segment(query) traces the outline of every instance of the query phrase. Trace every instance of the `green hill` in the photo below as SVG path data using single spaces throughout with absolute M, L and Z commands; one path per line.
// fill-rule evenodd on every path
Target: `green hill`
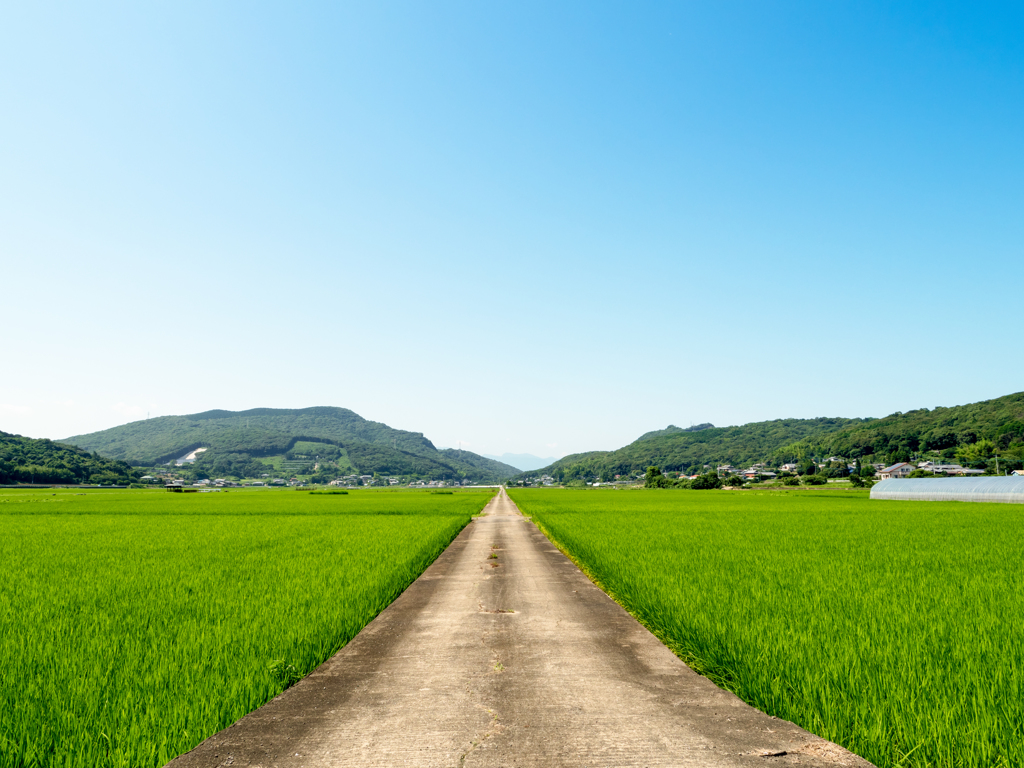
M 594 477 L 606 478 L 644 471 L 648 466 L 656 465 L 667 471 L 699 472 L 706 465 L 714 466 L 726 463 L 742 466 L 765 460 L 781 447 L 803 440 L 815 439 L 863 421 L 859 419 L 831 418 L 812 419 L 786 419 L 721 428 L 706 424 L 684 429 L 670 425 L 665 429 L 647 433 L 629 445 L 614 451 L 568 455 L 546 469 L 527 474 L 547 473 L 559 479 L 570 480 Z
M 82 449 L 42 439 L 36 439 L 0 432 L 0 483 L 48 483 L 71 484 L 81 483 L 100 484 L 125 484 L 136 480 L 139 474 L 126 463 L 105 458 Z
M 935 452 L 948 459 L 955 458 L 973 465 L 985 466 L 996 453 L 1005 459 L 999 466 L 1010 469 L 1018 468 L 1024 457 L 1024 392 L 967 405 L 915 410 L 857 424 L 831 434 L 784 447 L 779 453 L 792 457 L 803 455 L 825 456 L 834 455 L 855 459 L 874 459 L 885 462 L 907 460 L 916 455 Z
M 563 481 L 608 477 L 642 471 L 653 464 L 667 471 L 700 472 L 706 464 L 713 467 L 725 463 L 743 467 L 759 461 L 775 466 L 785 462 L 836 456 L 851 460 L 891 463 L 924 456 L 954 459 L 975 468 L 992 467 L 998 454 L 1001 470 L 1024 467 L 1024 392 L 968 405 L 917 410 L 876 419 L 819 418 L 815 419 L 784 419 L 723 428 L 703 424 L 683 429 L 672 425 L 665 429 L 646 433 L 632 443 L 615 451 L 600 451 L 570 455 L 541 470 L 520 474 L 527 477 L 545 473 Z
M 138 466 L 156 466 L 178 459 L 201 447 L 206 448 L 193 468 L 206 474 L 242 476 L 258 474 L 260 458 L 285 457 L 289 463 L 304 460 L 292 452 L 298 444 L 322 444 L 321 456 L 339 472 L 426 477 L 437 479 L 468 479 L 473 482 L 495 482 L 519 473 L 514 467 L 466 452 L 439 451 L 423 434 L 394 429 L 382 423 L 368 421 L 346 408 L 314 407 L 302 409 L 279 409 L 261 408 L 238 412 L 215 410 L 192 415 L 159 417 L 69 438 L 65 442 Z

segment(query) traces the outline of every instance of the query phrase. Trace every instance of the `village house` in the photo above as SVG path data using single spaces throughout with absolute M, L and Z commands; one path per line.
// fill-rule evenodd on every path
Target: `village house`
M 918 468 L 936 474 L 944 474 L 952 476 L 962 476 L 979 475 L 984 474 L 984 470 L 970 469 L 957 464 L 941 464 L 929 461 L 918 463 Z
M 879 479 L 906 478 L 917 468 L 913 465 L 905 462 L 901 462 L 888 467 L 884 468 L 878 472 Z

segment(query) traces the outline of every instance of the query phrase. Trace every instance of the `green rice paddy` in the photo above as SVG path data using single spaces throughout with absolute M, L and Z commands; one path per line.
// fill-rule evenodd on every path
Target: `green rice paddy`
M 846 491 L 583 491 L 522 488 L 509 494 L 591 577 L 695 669 L 763 711 L 792 721 L 882 766 L 1024 766 L 1024 509 L 1016 505 L 994 504 L 869 501 L 866 493 Z
M 219 493 L 171 494 L 161 491 L 83 492 L 0 491 L 0 561 L 3 565 L 0 599 L 0 762 L 2 768 L 37 766 L 159 766 L 256 708 L 330 657 L 410 584 L 489 500 L 491 492 L 426 493 L 362 491 L 333 495 L 315 495 L 287 490 L 232 491 Z

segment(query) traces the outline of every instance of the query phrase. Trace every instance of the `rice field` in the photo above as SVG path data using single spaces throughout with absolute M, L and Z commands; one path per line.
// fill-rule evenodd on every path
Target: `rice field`
M 354 491 L 348 494 L 314 495 L 286 490 L 234 491 L 224 493 L 169 494 L 162 491 L 82 492 L 0 491 L 0 564 L 0 767 L 40 766 L 160 766 L 269 700 L 339 650 L 427 567 L 492 496 L 490 492 L 459 492 L 444 495 L 420 492 Z
M 1024 507 L 1002 504 L 870 501 L 864 491 L 625 491 L 521 489 L 509 492 L 518 505 L 601 586 L 691 666 L 761 710 L 792 721 L 855 752 L 879 766 L 1024 766 Z

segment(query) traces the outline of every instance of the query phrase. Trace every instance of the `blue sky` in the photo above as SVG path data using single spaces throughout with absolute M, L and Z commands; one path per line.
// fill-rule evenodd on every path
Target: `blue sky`
M 422 431 L 439 445 L 551 455 L 623 445 L 649 429 L 709 421 L 721 426 L 782 417 L 863 416 L 976 401 L 1024 389 L 1019 325 L 1024 214 L 1024 7 L 1018 4 L 771 3 L 506 3 L 226 4 L 9 4 L 0 13 L 0 320 L 5 330 L 0 369 L 0 430 L 57 438 L 156 415 L 220 408 L 342 406 L 396 427 Z

